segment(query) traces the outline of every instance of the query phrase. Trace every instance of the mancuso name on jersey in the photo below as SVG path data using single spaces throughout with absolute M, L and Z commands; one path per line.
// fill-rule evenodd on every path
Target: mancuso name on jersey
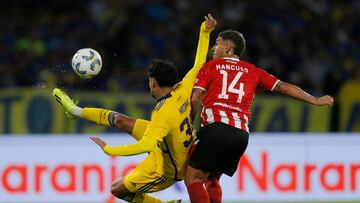
M 199 72 L 194 88 L 199 88 L 204 90 L 207 92 L 202 101 L 203 108 L 201 113 L 202 119 L 202 125 L 204 125 L 215 122 L 222 122 L 249 132 L 248 126 L 250 117 L 251 116 L 250 109 L 251 104 L 255 96 L 255 92 L 257 87 L 267 90 L 272 90 L 279 80 L 272 75 L 250 63 L 234 58 L 222 58 L 209 61 Z

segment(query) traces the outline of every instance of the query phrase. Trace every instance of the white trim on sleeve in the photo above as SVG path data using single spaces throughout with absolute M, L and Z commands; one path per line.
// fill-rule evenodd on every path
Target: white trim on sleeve
M 196 89 L 194 88 L 199 89 L 200 89 L 206 92 L 206 89 L 202 87 L 198 86 L 194 86 L 193 89 Z
M 279 80 L 277 80 L 274 84 L 272 88 L 271 89 L 272 92 L 273 90 L 277 84 L 277 83 L 281 81 Z

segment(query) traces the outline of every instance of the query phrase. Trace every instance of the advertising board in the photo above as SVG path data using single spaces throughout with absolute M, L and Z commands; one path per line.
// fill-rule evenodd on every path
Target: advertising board
M 250 135 L 250 142 L 246 153 L 241 160 L 236 174 L 231 178 L 223 176 L 221 180 L 224 201 L 245 201 L 316 200 L 360 200 L 360 157 L 360 134 L 352 134 L 257 134 Z M 0 202 L 101 202 L 115 200 L 110 193 L 110 187 L 112 181 L 129 173 L 147 154 L 128 157 L 111 157 L 106 155 L 85 135 L 50 136 L 46 135 L 39 135 L 35 136 L 0 136 Z M 179 182 L 170 188 L 154 195 L 166 200 L 177 198 L 188 200 L 187 192 L 183 182 Z M 125 134 L 116 134 L 102 137 L 111 145 L 121 145 L 135 142 L 132 138 Z

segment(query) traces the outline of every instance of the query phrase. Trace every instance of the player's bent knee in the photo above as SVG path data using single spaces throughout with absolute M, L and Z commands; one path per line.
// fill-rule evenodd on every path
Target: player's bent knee
M 118 198 L 122 199 L 127 198 L 132 195 L 134 194 L 132 193 L 126 188 L 124 184 L 124 180 L 122 179 L 120 179 L 113 182 L 111 188 L 111 193 Z
M 189 165 L 187 165 L 185 173 L 184 181 L 187 186 L 192 183 L 195 182 L 199 182 L 204 183 L 207 178 L 209 174 L 207 173 L 202 172 L 201 170 L 197 169 L 194 168 Z
M 112 183 L 111 189 L 111 193 L 115 196 L 119 198 L 121 198 L 122 194 L 121 193 L 120 186 L 122 181 L 123 183 L 122 179 L 121 181 L 119 180 L 115 181 Z

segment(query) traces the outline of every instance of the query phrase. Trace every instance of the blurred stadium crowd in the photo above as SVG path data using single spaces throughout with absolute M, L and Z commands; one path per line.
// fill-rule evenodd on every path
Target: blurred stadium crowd
M 219 26 L 212 37 L 212 44 L 218 31 L 231 28 L 243 33 L 247 41 L 246 59 L 263 68 L 282 79 L 296 84 L 316 95 L 327 93 L 335 96 L 343 83 L 355 75 L 359 75 L 360 54 L 360 0 L 337 1 L 323 0 L 301 0 L 291 1 L 275 0 L 271 1 L 231 0 L 224 1 L 196 0 L 142 0 L 120 1 L 116 0 L 56 1 L 35 1 L 31 0 L 17 1 L 1 1 L 0 24 L 0 87 L 32 86 L 47 82 L 70 88 L 147 91 L 146 68 L 150 61 L 155 58 L 167 59 L 173 61 L 185 72 L 191 67 L 195 54 L 199 24 L 207 12 L 211 12 L 219 21 Z M 91 80 L 81 80 L 72 72 L 70 61 L 76 50 L 89 46 L 99 51 L 103 58 L 103 69 L 100 75 Z

